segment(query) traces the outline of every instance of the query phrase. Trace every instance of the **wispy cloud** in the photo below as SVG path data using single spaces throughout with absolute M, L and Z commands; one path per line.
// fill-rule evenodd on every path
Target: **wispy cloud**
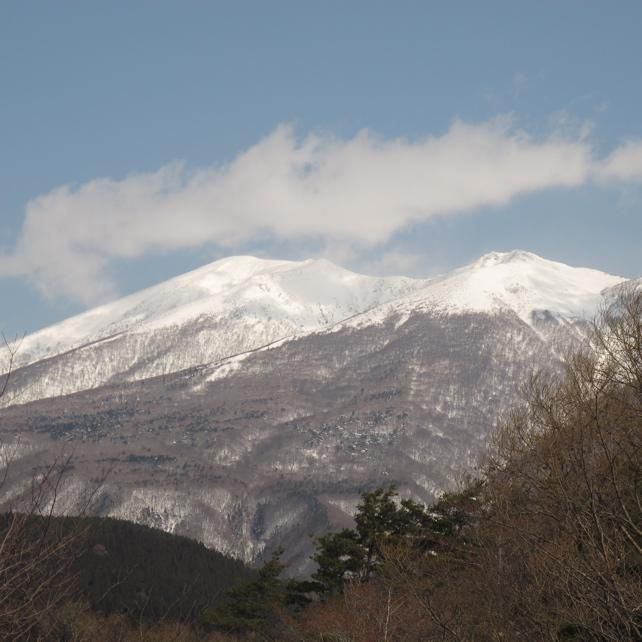
M 642 182 L 642 141 L 630 141 L 615 150 L 600 163 L 596 165 L 596 173 L 599 179 L 606 181 L 637 182 Z
M 550 188 L 579 186 L 597 177 L 602 181 L 642 179 L 642 144 L 627 144 L 603 160 L 596 160 L 585 136 L 570 137 L 557 133 L 540 140 L 514 128 L 509 119 L 500 118 L 480 125 L 455 122 L 445 134 L 417 140 L 383 139 L 365 130 L 349 140 L 312 134 L 298 139 L 291 127 L 281 126 L 228 164 L 191 171 L 181 164 L 172 164 L 152 173 L 132 175 L 121 180 L 99 179 L 77 186 L 62 186 L 27 203 L 22 232 L 12 252 L 0 258 L 0 274 L 27 278 L 47 297 L 66 297 L 89 305 L 115 295 L 115 287 L 109 276 L 109 267 L 119 259 L 141 257 L 150 252 L 201 247 L 210 244 L 230 251 L 259 239 L 318 241 L 332 246 L 372 248 L 384 243 L 405 226 L 437 216 L 452 216 L 488 205 L 502 205 L 526 193 Z

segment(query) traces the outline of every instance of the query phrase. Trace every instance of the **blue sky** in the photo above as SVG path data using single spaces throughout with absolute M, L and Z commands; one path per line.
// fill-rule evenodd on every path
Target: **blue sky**
M 7 334 L 29 332 L 89 307 L 227 255 L 245 253 L 278 258 L 327 257 L 350 268 L 368 272 L 428 275 L 461 265 L 490 250 L 527 249 L 549 258 L 629 276 L 642 276 L 642 2 L 627 2 L 269 2 L 38 2 L 5 0 L 0 10 L 0 325 Z

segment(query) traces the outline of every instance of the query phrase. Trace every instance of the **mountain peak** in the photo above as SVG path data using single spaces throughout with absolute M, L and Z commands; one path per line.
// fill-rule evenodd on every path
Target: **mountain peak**
M 479 267 L 485 267 L 502 264 L 521 263 L 527 263 L 548 262 L 547 260 L 533 253 L 523 250 L 516 249 L 511 251 L 503 252 L 495 251 L 485 254 L 472 264 Z
M 203 280 L 207 284 L 209 278 L 215 275 L 226 277 L 225 283 L 239 283 L 258 274 L 284 270 L 301 265 L 294 261 L 268 259 L 247 255 L 235 255 L 216 260 L 199 268 L 173 278 L 165 282 L 147 289 L 149 291 L 158 288 L 165 288 L 174 282 L 181 285 L 198 284 Z
M 194 347 L 194 358 L 199 364 L 303 332 L 314 331 L 423 287 L 426 281 L 401 277 L 373 277 L 356 274 L 322 258 L 300 261 L 265 259 L 252 256 L 231 256 L 213 262 L 191 271 L 88 311 L 32 334 L 23 341 L 19 358 L 20 366 L 51 356 L 126 335 L 137 339 L 151 332 L 157 336 L 179 332 L 186 336 L 199 334 L 205 346 Z M 195 364 L 177 358 L 185 368 Z M 233 340 L 225 339 L 226 332 L 235 336 Z
M 592 269 L 572 267 L 566 264 L 546 259 L 525 250 L 515 250 L 507 252 L 491 252 L 472 263 L 436 279 L 426 287 L 426 300 L 438 308 L 453 311 L 472 311 L 491 312 L 503 309 L 512 309 L 525 323 L 532 324 L 534 314 L 545 311 L 556 317 L 571 319 L 583 319 L 593 316 L 599 306 L 602 291 L 620 283 L 625 279 Z

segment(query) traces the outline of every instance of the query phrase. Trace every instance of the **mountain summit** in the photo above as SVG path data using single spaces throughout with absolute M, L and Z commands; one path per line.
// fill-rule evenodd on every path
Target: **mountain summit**
M 571 267 L 565 264 L 544 259 L 532 253 L 517 250 L 503 253 L 492 252 L 483 256 L 473 263 L 434 280 L 417 296 L 428 305 L 452 312 L 474 311 L 479 312 L 489 312 L 505 309 L 513 310 L 523 321 L 529 324 L 542 312 L 559 319 L 576 320 L 591 318 L 599 306 L 605 289 L 621 283 L 624 279 L 591 269 Z

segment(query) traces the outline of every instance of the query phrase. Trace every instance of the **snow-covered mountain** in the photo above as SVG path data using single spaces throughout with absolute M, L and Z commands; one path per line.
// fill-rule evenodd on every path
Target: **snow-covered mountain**
M 104 384 L 138 380 L 179 371 L 199 365 L 216 363 L 286 340 L 348 324 L 361 326 L 382 321 L 391 315 L 406 318 L 417 311 L 447 313 L 512 311 L 531 327 L 546 314 L 568 322 L 593 316 L 602 299 L 603 290 L 623 280 L 591 269 L 573 268 L 521 251 L 488 254 L 472 264 L 433 279 L 413 279 L 405 277 L 373 277 L 356 274 L 322 259 L 299 262 L 266 260 L 249 257 L 233 257 L 224 259 L 72 318 L 26 337 L 20 346 L 16 367 L 21 368 L 40 362 L 29 377 L 15 376 L 23 385 L 15 385 L 3 403 L 21 403 L 91 389 Z
M 40 362 L 23 386 L 14 385 L 3 401 L 25 403 L 36 399 L 64 395 L 114 382 L 133 381 L 175 372 L 257 349 L 279 340 L 317 331 L 422 287 L 425 281 L 403 277 L 370 277 L 353 273 L 322 259 L 299 262 L 267 260 L 241 256 L 221 260 L 124 298 L 96 308 L 25 337 L 20 346 L 15 366 L 19 368 Z
M 10 378 L 10 405 L 0 410 L 0 442 L 16 459 L 0 498 L 5 504 L 27 488 L 34 469 L 59 451 L 75 450 L 75 462 L 69 485 L 60 491 L 60 506 L 66 506 L 92 485 L 98 470 L 110 469 L 95 510 L 189 535 L 250 562 L 260 559 L 276 546 L 285 545 L 302 568 L 309 550 L 309 533 L 346 523 L 361 491 L 392 482 L 419 500 L 428 501 L 474 464 L 499 413 L 516 401 L 520 387 L 535 367 L 560 368 L 566 349 L 583 338 L 589 320 L 625 279 L 584 268 L 574 268 L 519 251 L 489 254 L 458 270 L 428 280 L 359 276 L 325 261 L 285 262 L 238 257 L 218 262 L 44 330 L 24 340 L 22 363 Z
M 147 334 L 197 323 L 219 323 L 226 320 L 242 325 L 250 334 L 241 345 L 231 341 L 229 336 L 211 335 L 216 347 L 210 345 L 199 363 L 216 358 L 218 354 L 259 345 L 275 338 L 316 330 L 421 287 L 424 282 L 404 277 L 369 277 L 350 272 L 323 259 L 299 262 L 258 259 L 250 256 L 237 256 L 223 259 L 139 292 L 81 314 L 28 336 L 21 345 L 20 362 L 25 364 L 101 341 L 109 341 L 125 333 Z

